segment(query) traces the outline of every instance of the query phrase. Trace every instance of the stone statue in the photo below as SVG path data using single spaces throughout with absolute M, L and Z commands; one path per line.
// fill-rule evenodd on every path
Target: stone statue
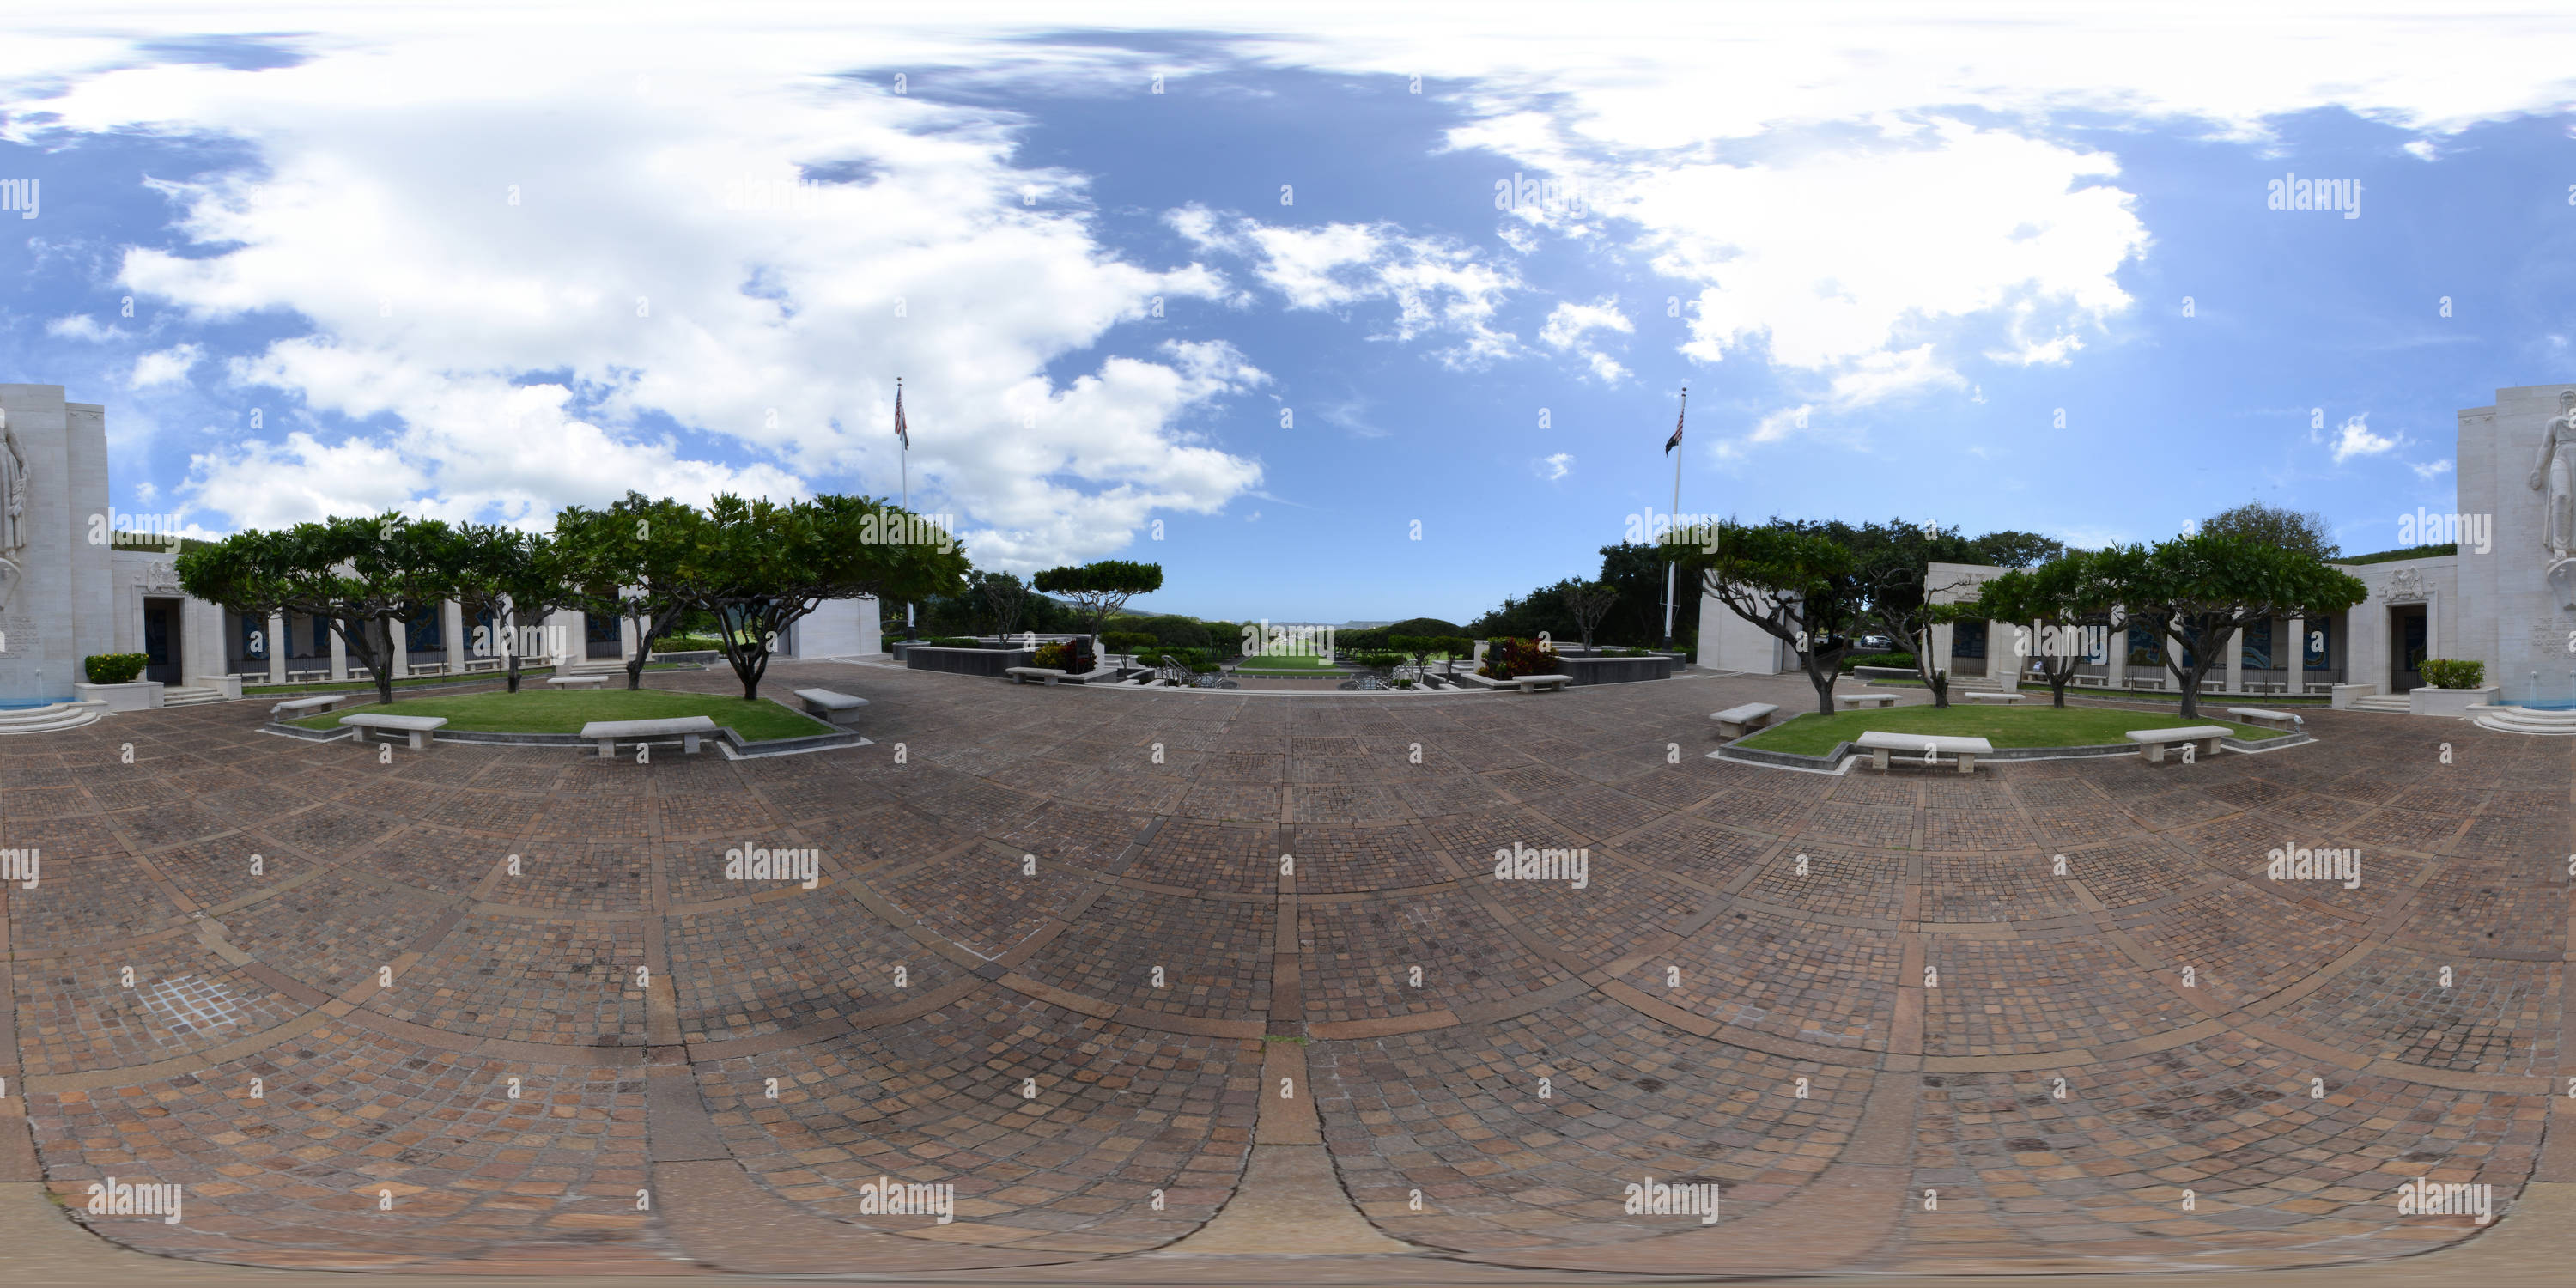
M 2576 388 L 2560 394 L 2560 414 L 2548 423 L 2527 486 L 2544 492 L 2541 540 L 2553 563 L 2576 556 L 2576 464 L 2571 464 L 2571 457 L 2576 457 Z
M 0 498 L 5 498 L 5 513 L 0 513 L 0 556 L 14 553 L 26 545 L 28 485 L 26 459 L 20 443 L 13 431 L 8 429 L 5 411 L 0 411 Z

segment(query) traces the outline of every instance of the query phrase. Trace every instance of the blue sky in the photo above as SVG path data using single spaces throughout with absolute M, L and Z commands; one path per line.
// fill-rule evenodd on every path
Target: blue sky
M 166 6 L 8 30 L 13 65 L 0 73 L 0 178 L 39 182 L 36 217 L 0 211 L 0 380 L 53 382 L 109 408 L 117 507 L 206 533 L 379 508 L 526 524 L 622 494 L 898 492 L 890 401 L 904 375 L 915 508 L 955 514 L 978 563 L 1020 570 L 1117 555 L 1166 565 L 1155 607 L 1216 617 L 1464 619 L 1532 586 L 1591 569 L 1631 515 L 1670 508 L 1676 393 L 1691 388 L 1681 509 L 2037 529 L 2082 544 L 2154 539 L 2249 497 L 2326 513 L 2350 552 L 2394 547 L 2399 513 L 2450 507 L 2454 414 L 2500 387 L 2576 379 L 2574 20 L 2494 9 L 2473 20 L 2300 15 L 2212 26 L 2217 10 L 1990 11 L 1985 22 L 1924 20 L 1908 9 L 1490 7 L 1475 30 L 1378 6 L 1085 9 L 1082 30 L 1047 9 L 993 7 L 868 28 L 831 9 L 743 7 L 717 28 L 627 8 L 499 16 L 391 8 L 344 14 Z M 2266 182 L 2291 175 L 2358 183 L 2358 213 L 2268 210 Z M 1519 178 L 1543 201 L 1498 210 L 1495 185 Z

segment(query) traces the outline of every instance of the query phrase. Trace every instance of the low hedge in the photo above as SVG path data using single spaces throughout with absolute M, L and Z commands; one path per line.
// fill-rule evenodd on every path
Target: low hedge
M 90 655 L 84 659 L 84 670 L 91 684 L 123 684 L 135 681 L 149 661 L 145 653 Z
M 2442 689 L 2472 689 L 2482 687 L 2484 678 L 2484 665 L 2481 661 L 2465 660 L 2427 659 L 2418 664 L 2418 673 L 2429 686 Z

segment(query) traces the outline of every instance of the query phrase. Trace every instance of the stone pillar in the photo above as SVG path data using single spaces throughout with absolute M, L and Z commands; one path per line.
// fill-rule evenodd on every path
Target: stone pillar
M 2115 605 L 2113 615 L 2121 618 L 2122 625 L 2106 627 L 2104 681 L 2106 688 L 2115 690 L 2125 688 L 2127 679 L 2128 628 L 2121 609 Z
M 1990 620 L 1986 623 L 1987 635 L 1987 662 L 1989 679 L 1998 681 L 2005 692 L 2018 690 L 2027 659 L 2015 652 L 2013 645 L 2015 638 L 2012 624 Z
M 2243 664 L 2244 642 L 2242 629 L 2228 633 L 2227 642 L 2225 692 L 2232 694 L 2243 694 Z
M 1954 628 L 1947 623 L 1931 627 L 1929 656 L 1922 662 L 1927 672 L 1932 669 L 1949 670 L 1952 665 L 1952 656 Z
M 288 649 L 292 646 L 287 634 L 287 614 L 273 613 L 268 616 L 266 627 L 267 658 L 270 683 L 283 684 L 286 680 Z
M 326 627 L 330 660 L 330 678 L 334 680 L 347 680 L 349 676 L 346 642 L 337 630 Z
M 631 616 L 620 618 L 620 660 L 632 660 L 635 655 L 641 633 L 637 619 Z
M 390 647 L 391 669 L 392 677 L 398 680 L 409 677 L 408 648 L 409 622 L 394 620 L 387 624 L 388 643 Z
M 2306 626 L 2304 617 L 2292 617 L 2285 620 L 2290 646 L 2287 656 L 2285 693 L 2292 697 L 2304 694 L 2304 657 L 2306 649 Z M 2276 654 L 2280 650 L 2276 640 Z
M 462 673 L 467 658 L 465 625 L 460 602 L 451 599 L 441 602 L 442 637 L 447 659 L 446 672 L 452 675 Z

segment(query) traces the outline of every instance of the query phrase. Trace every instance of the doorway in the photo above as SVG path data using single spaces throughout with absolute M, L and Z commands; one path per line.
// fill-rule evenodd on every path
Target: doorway
M 2423 685 L 2419 667 L 2427 656 L 2428 638 L 2428 615 L 2425 605 L 2418 604 L 2390 607 L 2390 693 L 2403 694 Z
M 146 598 L 143 602 L 143 650 L 147 659 L 142 679 L 176 687 L 181 684 L 179 602 L 175 600 Z

